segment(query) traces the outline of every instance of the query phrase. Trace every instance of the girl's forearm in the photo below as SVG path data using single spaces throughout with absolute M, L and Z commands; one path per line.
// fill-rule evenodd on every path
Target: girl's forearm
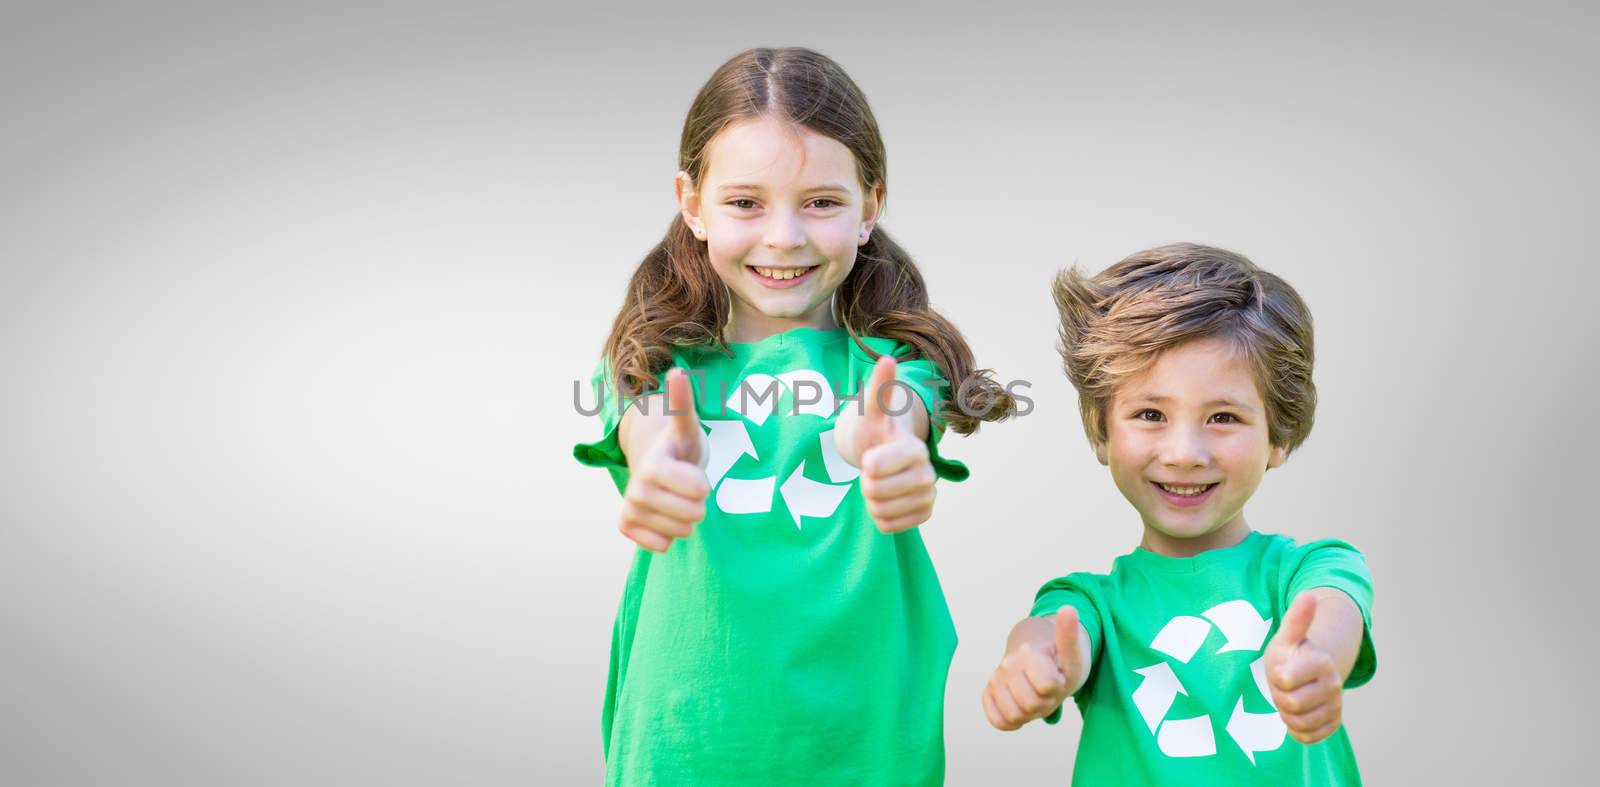
M 627 409 L 619 425 L 618 432 L 618 442 L 623 454 L 631 460 L 637 453 L 636 449 L 652 444 L 661 432 L 669 426 L 670 419 L 665 417 L 666 398 L 664 394 L 657 393 L 641 397 L 637 403 Z

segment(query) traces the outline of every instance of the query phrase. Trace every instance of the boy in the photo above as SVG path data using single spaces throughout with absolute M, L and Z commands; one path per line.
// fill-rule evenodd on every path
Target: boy
M 1080 395 L 1080 412 L 1096 455 L 1144 523 L 1138 549 L 1117 559 L 1108 575 L 1075 573 L 1043 585 L 1028 616 L 1012 629 L 1004 658 L 984 689 L 983 708 L 993 726 L 1011 731 L 1038 717 L 1054 724 L 1066 697 L 1073 696 L 1084 720 L 1073 784 L 1223 785 L 1360 784 L 1359 772 L 1341 720 L 1342 689 L 1366 683 L 1377 668 L 1370 633 L 1371 580 L 1360 553 L 1346 543 L 1326 539 L 1298 546 L 1290 538 L 1251 531 L 1242 510 L 1267 470 L 1280 465 L 1311 431 L 1314 407 L 1312 323 L 1308 309 L 1289 284 L 1233 253 L 1200 245 L 1174 245 L 1137 253 L 1091 278 L 1065 270 L 1054 284 L 1066 372 Z

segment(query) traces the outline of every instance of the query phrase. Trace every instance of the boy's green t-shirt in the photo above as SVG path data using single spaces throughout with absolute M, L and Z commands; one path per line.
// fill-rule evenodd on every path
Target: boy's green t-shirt
M 1264 651 L 1284 613 L 1298 593 L 1317 587 L 1334 587 L 1349 595 L 1360 609 L 1366 627 L 1357 660 L 1344 685 L 1348 689 L 1364 684 L 1375 674 L 1376 660 L 1370 632 L 1372 584 L 1362 555 L 1347 543 L 1325 539 L 1298 546 L 1288 537 L 1251 532 L 1241 544 L 1187 558 L 1169 558 L 1140 549 L 1116 559 L 1109 575 L 1077 573 L 1049 582 L 1038 591 L 1031 615 L 1046 617 L 1071 604 L 1090 637 L 1093 656 L 1090 678 L 1074 697 L 1084 722 L 1073 774 L 1073 785 L 1358 785 L 1361 779 L 1345 728 L 1309 747 L 1290 738 L 1271 701 L 1263 670 Z
M 850 784 L 939 784 L 943 779 L 942 698 L 956 637 L 943 594 L 917 528 L 890 536 L 880 532 L 866 512 L 855 469 L 840 459 L 831 433 L 839 410 L 857 404 L 835 398 L 859 393 L 875 362 L 841 329 L 826 331 L 802 328 L 731 347 L 732 358 L 710 349 L 680 348 L 673 363 L 691 372 L 697 411 L 710 440 L 706 518 L 662 555 L 637 549 L 616 616 L 602 728 L 609 785 Z M 621 492 L 629 473 L 616 439 L 620 410 L 614 388 L 606 394 L 602 440 L 574 447 L 581 463 L 608 468 Z M 937 402 L 938 372 L 927 359 L 900 362 L 897 377 L 922 398 L 918 406 Z M 943 422 L 933 418 L 928 443 L 935 471 L 943 479 L 962 480 L 968 470 L 937 452 Z M 884 340 L 864 339 L 875 352 L 901 354 L 906 348 Z

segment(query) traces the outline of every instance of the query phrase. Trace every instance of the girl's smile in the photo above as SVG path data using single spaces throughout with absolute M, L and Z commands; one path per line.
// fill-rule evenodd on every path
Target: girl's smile
M 746 270 L 754 275 L 764 286 L 775 289 L 782 289 L 799 285 L 808 276 L 821 266 L 793 267 L 768 267 L 747 265 Z

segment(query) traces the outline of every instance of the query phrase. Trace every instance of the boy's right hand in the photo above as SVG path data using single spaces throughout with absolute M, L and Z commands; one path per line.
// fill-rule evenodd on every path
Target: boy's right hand
M 696 524 L 705 518 L 705 503 L 710 491 L 704 467 L 707 442 L 695 412 L 692 389 L 687 377 L 681 369 L 674 368 L 667 373 L 664 417 L 667 421 L 653 435 L 647 436 L 642 449 L 629 454 L 630 479 L 624 493 L 619 530 L 642 547 L 655 552 L 665 552 L 673 539 L 688 537 Z
M 1006 655 L 989 680 L 983 693 L 983 707 L 989 722 L 998 729 L 1009 731 L 1019 729 L 1030 721 L 1050 715 L 1084 682 L 1086 665 L 1082 663 L 1083 652 L 1079 642 L 1080 626 L 1076 609 L 1069 605 L 1061 608 L 1054 617 L 1054 640 L 1035 641 L 1025 638 Z

